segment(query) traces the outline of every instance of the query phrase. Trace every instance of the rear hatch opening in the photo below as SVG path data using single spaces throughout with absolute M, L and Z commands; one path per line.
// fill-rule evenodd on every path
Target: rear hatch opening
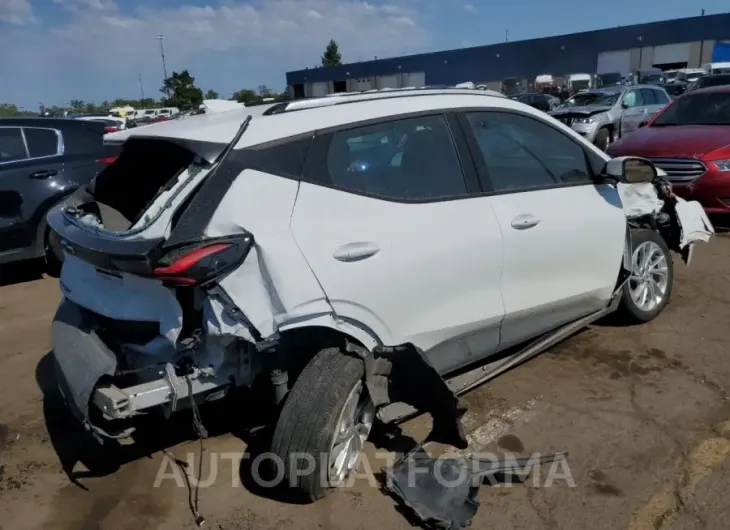
M 137 232 L 145 229 L 160 212 L 160 205 L 155 204 L 162 195 L 170 196 L 177 192 L 209 165 L 190 150 L 169 141 L 156 139 L 132 138 L 126 142 L 119 158 L 100 173 L 90 185 L 77 191 L 71 198 L 72 209 L 66 211 L 83 223 L 100 230 L 118 233 Z

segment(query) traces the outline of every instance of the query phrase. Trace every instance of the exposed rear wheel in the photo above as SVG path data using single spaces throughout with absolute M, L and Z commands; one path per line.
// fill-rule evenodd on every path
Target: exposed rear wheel
M 666 243 L 662 237 L 653 230 L 644 229 L 632 232 L 632 267 L 631 276 L 624 286 L 620 311 L 633 322 L 647 322 L 655 318 L 666 306 L 671 295 L 673 280 L 673 267 L 672 256 Z
M 308 501 L 314 501 L 324 496 L 345 480 L 357 464 L 361 450 L 370 432 L 375 417 L 375 408 L 362 381 L 364 370 L 362 361 L 335 348 L 329 348 L 319 352 L 310 362 L 299 376 L 286 399 L 274 432 L 271 451 L 278 457 L 278 463 L 284 465 L 284 479 Z

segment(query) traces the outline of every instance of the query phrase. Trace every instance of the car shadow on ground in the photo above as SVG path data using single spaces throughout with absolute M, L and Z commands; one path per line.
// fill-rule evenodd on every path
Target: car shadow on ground
M 26 261 L 16 262 L 0 265 L 0 287 L 30 282 L 42 279 L 45 271 L 45 263 L 41 260 L 30 260 Z
M 105 477 L 113 474 L 126 464 L 142 459 L 151 458 L 155 453 L 164 452 L 183 468 L 187 464 L 176 459 L 167 450 L 180 444 L 197 439 L 191 410 L 182 410 L 165 421 L 155 414 L 143 417 L 133 425 L 138 428 L 132 435 L 131 444 L 106 439 L 102 445 L 71 415 L 58 388 L 53 354 L 49 351 L 39 362 L 36 368 L 36 382 L 43 395 L 43 414 L 50 441 L 64 472 L 72 484 L 85 490 L 91 489 L 83 479 Z M 278 411 L 272 400 L 261 394 L 269 388 L 255 388 L 251 390 L 236 390 L 224 399 L 200 407 L 201 418 L 209 438 L 230 434 L 242 440 L 246 447 L 239 469 L 241 484 L 255 496 L 292 504 L 306 503 L 285 482 L 268 487 L 268 481 L 275 477 L 276 470 L 269 455 L 273 427 Z M 379 449 L 399 453 L 409 452 L 417 444 L 413 439 L 405 435 L 396 427 L 390 428 L 376 423 L 370 441 Z

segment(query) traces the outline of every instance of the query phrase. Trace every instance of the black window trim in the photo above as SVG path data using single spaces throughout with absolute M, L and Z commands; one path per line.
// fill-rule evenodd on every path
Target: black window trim
M 10 128 L 19 129 L 25 146 L 26 154 L 26 158 L 6 161 L 0 161 L 0 166 L 16 163 L 26 163 L 29 161 L 43 160 L 64 155 L 64 148 L 63 137 L 60 130 L 52 127 L 46 127 L 31 125 L 0 125 L 0 129 L 6 129 Z M 25 129 L 37 129 L 53 131 L 56 135 L 57 139 L 57 149 L 55 154 L 41 156 L 31 157 L 28 142 L 25 133 Z
M 460 108 L 446 108 L 391 115 L 334 126 L 316 131 L 313 145 L 306 162 L 301 180 L 305 182 L 330 189 L 383 201 L 406 204 L 436 203 L 468 199 L 481 191 L 477 171 L 462 130 L 458 125 L 456 115 Z M 330 179 L 326 165 L 330 144 L 335 133 L 422 117 L 441 117 L 451 138 L 464 180 L 466 193 L 446 197 L 411 199 L 391 197 L 349 189 L 335 184 Z
M 30 150 L 25 133 L 25 129 L 30 129 L 49 130 L 55 133 L 57 141 L 56 146 L 56 152 L 51 155 L 46 155 L 34 157 L 29 156 L 28 160 L 39 160 L 61 156 L 64 154 L 64 148 L 63 137 L 60 130 L 51 127 L 29 126 L 23 126 L 22 131 L 28 154 L 30 155 Z
M 577 140 L 549 122 L 538 118 L 528 113 L 512 109 L 492 107 L 471 109 L 464 109 L 459 112 L 459 121 L 467 142 L 478 173 L 483 190 L 476 195 L 481 197 L 520 193 L 581 186 L 595 186 L 600 183 L 597 178 L 605 164 L 604 160 L 598 155 L 589 150 Z M 589 179 L 584 182 L 558 182 L 551 184 L 521 189 L 495 190 L 488 172 L 485 160 L 467 118 L 467 114 L 471 114 L 477 112 L 487 112 L 516 115 L 530 119 L 552 129 L 577 146 L 583 152 L 589 172 Z
M 17 125 L 0 125 L 0 129 L 18 129 L 21 135 L 24 145 L 25 149 L 26 157 L 22 159 L 16 159 L 12 160 L 0 161 L 0 167 L 6 165 L 10 164 L 23 163 L 31 160 L 28 146 L 23 130 L 23 126 Z

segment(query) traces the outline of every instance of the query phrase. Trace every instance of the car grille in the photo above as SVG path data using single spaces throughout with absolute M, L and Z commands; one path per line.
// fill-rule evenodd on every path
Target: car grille
M 667 158 L 649 158 L 655 165 L 667 173 L 667 181 L 678 183 L 688 183 L 703 175 L 707 169 L 705 165 L 702 161 L 695 159 Z

